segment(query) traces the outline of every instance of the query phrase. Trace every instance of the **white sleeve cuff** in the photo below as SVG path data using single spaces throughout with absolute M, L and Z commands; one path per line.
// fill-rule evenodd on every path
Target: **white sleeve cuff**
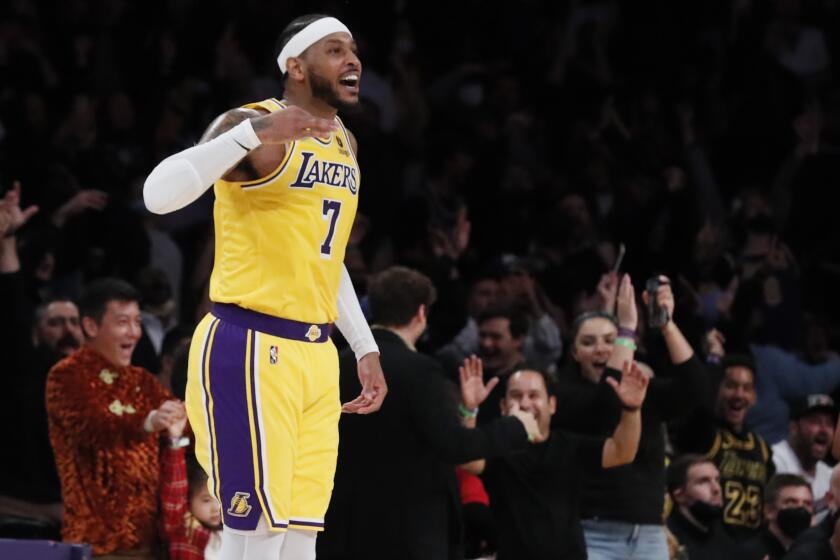
M 158 214 L 163 214 L 179 210 L 197 199 L 229 170 L 234 167 L 253 149 L 259 146 L 261 142 L 254 130 L 249 118 L 233 128 L 206 142 L 184 150 L 165 159 L 152 171 L 145 181 L 143 193 L 145 205 L 149 211 Z
M 372 352 L 378 353 L 379 349 L 374 339 L 369 326 L 361 308 L 346 267 L 342 266 L 342 275 L 337 300 L 338 316 L 335 323 L 355 354 L 357 360 Z

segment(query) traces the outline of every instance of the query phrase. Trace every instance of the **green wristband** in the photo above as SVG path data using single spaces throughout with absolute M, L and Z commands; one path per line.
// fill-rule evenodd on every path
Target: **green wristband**
M 619 337 L 614 340 L 614 344 L 625 347 L 635 352 L 637 349 L 637 345 L 632 339 L 624 337 Z
M 458 406 L 458 411 L 461 416 L 462 417 L 467 419 L 471 418 L 475 418 L 478 414 L 479 409 L 477 408 L 472 410 L 467 408 L 460 402 Z

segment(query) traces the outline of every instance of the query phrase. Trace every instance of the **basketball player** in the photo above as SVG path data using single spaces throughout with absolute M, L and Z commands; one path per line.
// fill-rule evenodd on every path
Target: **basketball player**
M 186 402 L 190 423 L 195 433 L 197 458 L 208 474 L 210 491 L 221 501 L 223 515 L 222 558 L 308 559 L 315 557 L 315 535 L 321 530 L 331 492 L 338 444 L 339 411 L 364 414 L 378 410 L 387 390 L 376 347 L 342 262 L 357 206 L 360 183 L 356 141 L 337 116 L 337 110 L 358 104 L 361 66 L 351 32 L 337 19 L 320 15 L 298 17 L 281 33 L 275 54 L 285 82 L 285 98 L 265 100 L 226 112 L 210 125 L 200 144 L 167 158 L 152 171 L 143 188 L 146 205 L 153 213 L 173 212 L 198 198 L 211 184 L 215 184 L 215 261 L 209 288 L 214 309 L 199 323 L 192 341 Z M 339 398 L 337 354 L 328 334 L 334 321 L 357 355 L 362 394 L 342 407 Z

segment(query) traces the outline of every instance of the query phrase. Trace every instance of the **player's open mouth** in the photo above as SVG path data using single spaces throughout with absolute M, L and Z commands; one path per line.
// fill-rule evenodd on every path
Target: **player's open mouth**
M 339 84 L 346 89 L 353 93 L 359 93 L 359 83 L 360 79 L 358 73 L 351 73 L 345 75 L 339 79 Z

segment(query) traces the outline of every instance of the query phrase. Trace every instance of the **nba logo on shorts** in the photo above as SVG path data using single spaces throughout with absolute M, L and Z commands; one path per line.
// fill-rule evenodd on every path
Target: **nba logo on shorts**
M 274 365 L 275 364 L 277 363 L 278 355 L 278 350 L 277 346 L 273 345 L 271 346 L 270 347 L 269 354 L 269 358 L 270 364 Z

